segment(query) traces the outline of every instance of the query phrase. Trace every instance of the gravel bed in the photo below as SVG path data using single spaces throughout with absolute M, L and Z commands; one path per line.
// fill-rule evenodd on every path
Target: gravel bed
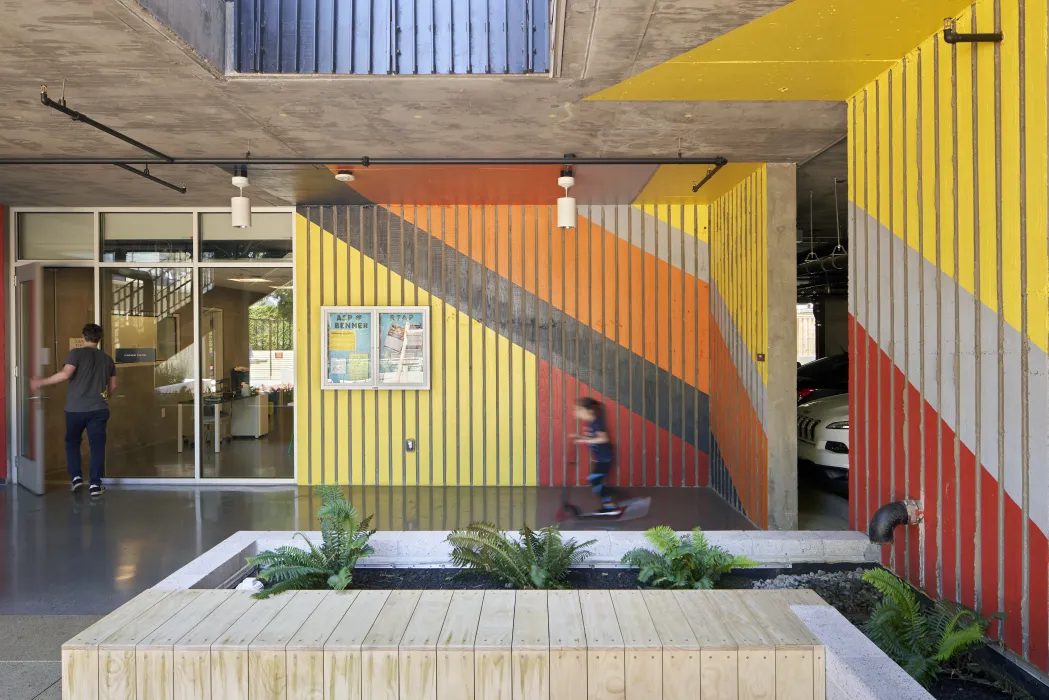
M 871 586 L 862 580 L 862 575 L 865 569 L 857 568 L 852 570 L 835 572 L 820 570 L 811 573 L 793 574 L 782 574 L 771 578 L 754 580 L 750 588 L 775 590 L 804 588 L 813 590 L 836 609 L 854 625 L 859 626 L 867 620 L 880 598 L 880 594 Z

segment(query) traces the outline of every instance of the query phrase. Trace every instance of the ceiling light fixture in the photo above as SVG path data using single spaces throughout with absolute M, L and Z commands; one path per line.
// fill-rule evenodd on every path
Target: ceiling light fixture
M 231 198 L 231 212 L 232 226 L 235 228 L 251 228 L 251 212 L 250 199 L 243 195 L 243 189 L 249 186 L 246 166 L 242 165 L 235 167 L 232 182 L 233 186 L 240 190 L 240 194 Z
M 558 198 L 557 203 L 557 215 L 558 227 L 564 229 L 577 227 L 577 210 L 576 201 L 574 197 L 569 196 L 569 190 L 575 183 L 571 168 L 566 166 L 561 172 L 558 182 L 558 186 L 564 188 L 566 196 Z
M 227 280 L 233 282 L 246 283 L 267 283 L 271 281 L 270 279 L 258 277 L 248 277 L 246 278 L 230 278 Z
M 340 182 L 351 182 L 355 180 L 355 177 L 351 170 L 341 169 L 335 174 L 335 179 Z

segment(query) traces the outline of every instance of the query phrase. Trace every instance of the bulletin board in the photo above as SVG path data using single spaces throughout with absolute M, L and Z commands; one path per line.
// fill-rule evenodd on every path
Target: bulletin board
M 357 307 L 333 306 L 321 308 L 322 352 L 322 388 L 350 390 L 430 390 L 430 307 Z

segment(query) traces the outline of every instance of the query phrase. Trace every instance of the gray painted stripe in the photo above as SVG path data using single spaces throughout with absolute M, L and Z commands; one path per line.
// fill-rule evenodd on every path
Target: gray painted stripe
M 679 249 L 669 250 L 671 240 L 682 237 L 682 231 L 674 225 L 673 211 L 682 209 L 689 210 L 695 207 L 673 206 L 669 215 L 665 206 L 659 206 L 658 211 L 669 223 L 653 214 L 654 207 L 648 204 L 643 210 L 637 206 L 615 205 L 579 206 L 579 213 L 590 221 L 601 226 L 608 232 L 687 273 L 698 277 L 704 281 L 709 281 L 709 250 L 706 242 L 698 241 L 698 275 L 696 271 L 696 253 L 697 237 L 687 233 L 684 234 L 684 255 Z M 636 235 L 631 242 L 629 233 L 633 230 L 646 232 L 643 243 Z M 693 221 L 691 217 L 685 221 Z
M 401 219 L 384 215 L 384 209 L 371 206 L 350 207 L 360 209 L 357 217 L 350 211 L 348 218 L 353 229 L 372 229 L 371 249 L 362 253 L 431 294 L 439 278 L 441 286 L 451 281 L 451 293 L 445 290 L 444 303 L 467 314 L 483 308 L 484 312 L 470 317 L 523 348 L 526 338 L 538 339 L 538 357 L 596 391 L 605 386 L 604 396 L 707 453 L 709 441 L 709 395 L 677 379 L 671 383 L 671 373 L 574 319 L 555 310 L 552 306 L 491 270 L 485 276 L 482 264 L 431 236 L 421 228 Z M 406 265 L 417 258 L 416 250 L 420 256 L 429 252 L 430 260 L 427 265 Z M 615 366 L 633 368 L 627 373 L 612 371 Z M 310 208 L 315 224 L 320 214 Z M 521 312 L 522 305 L 530 310 L 528 316 Z M 678 406 L 671 421 L 671 406 Z M 441 273 L 430 280 L 431 270 Z M 401 246 L 407 251 L 402 261 Z M 511 312 L 511 303 L 519 307 Z
M 954 335 L 945 329 L 944 346 L 931 346 L 943 354 L 944 374 L 953 371 L 954 353 L 958 353 L 961 376 L 958 384 L 945 384 L 943 397 L 951 397 L 956 390 L 961 392 L 962 414 L 953 416 L 953 400 L 944 399 L 942 409 L 936 407 L 936 394 L 927 389 L 925 399 L 993 477 L 998 475 L 998 369 L 1001 364 L 1005 369 L 1007 381 L 1003 388 L 1007 399 L 1003 433 L 1006 437 L 1005 490 L 1018 506 L 1022 501 L 1021 446 L 1018 439 L 1023 413 L 1020 391 L 1020 331 L 1004 323 L 1002 352 L 998 351 L 998 331 L 1000 316 L 984 304 L 979 304 L 981 338 L 976 339 L 975 297 L 885 227 L 878 227 L 899 253 L 894 253 L 894 258 L 906 256 L 909 280 L 907 294 L 892 301 L 906 309 L 913 308 L 919 296 L 918 269 L 925 275 L 926 309 L 930 306 L 928 296 L 935 302 L 935 285 L 938 277 L 945 307 L 952 307 L 955 293 L 958 299 L 958 345 L 946 336 Z M 1049 425 L 1046 421 L 1049 386 L 1049 355 L 1031 342 L 1028 378 L 1031 398 L 1027 410 L 1028 424 L 1039 427 L 1032 435 L 1049 434 Z M 1045 535 L 1049 534 L 1049 453 L 1038 444 L 1030 447 L 1029 491 L 1031 519 Z M 918 315 L 912 311 L 906 340 L 908 347 L 908 365 L 900 368 L 912 387 L 919 388 L 923 375 L 930 383 L 937 380 L 936 374 L 921 373 Z M 977 442 L 976 401 L 981 401 L 980 440 Z M 879 337 L 870 329 L 871 338 L 884 350 L 889 339 Z M 876 229 L 872 218 L 856 206 L 856 217 L 870 219 L 871 232 Z M 926 346 L 937 341 L 926 328 Z M 978 377 L 976 363 L 977 355 L 983 358 Z M 935 355 L 926 354 L 924 365 L 936 365 L 927 358 Z M 919 417 L 915 408 L 911 414 L 916 421 Z
M 742 382 L 746 388 L 751 405 L 761 422 L 763 430 L 767 430 L 767 417 L 764 409 L 767 396 L 767 389 L 761 379 L 753 358 L 742 339 L 720 294 L 712 284 L 710 298 L 712 308 L 718 309 L 718 327 L 726 347 L 730 349 L 730 357 Z M 745 349 L 741 353 L 740 348 Z M 755 389 L 755 383 L 759 388 Z

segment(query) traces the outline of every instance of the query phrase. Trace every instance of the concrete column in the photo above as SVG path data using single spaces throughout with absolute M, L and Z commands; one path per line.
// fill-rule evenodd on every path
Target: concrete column
M 768 344 L 766 360 L 768 364 L 767 407 L 768 480 L 768 529 L 796 529 L 798 525 L 796 355 L 797 340 L 796 317 L 796 168 L 793 163 L 783 164 L 768 164 L 766 179 L 767 253 Z

